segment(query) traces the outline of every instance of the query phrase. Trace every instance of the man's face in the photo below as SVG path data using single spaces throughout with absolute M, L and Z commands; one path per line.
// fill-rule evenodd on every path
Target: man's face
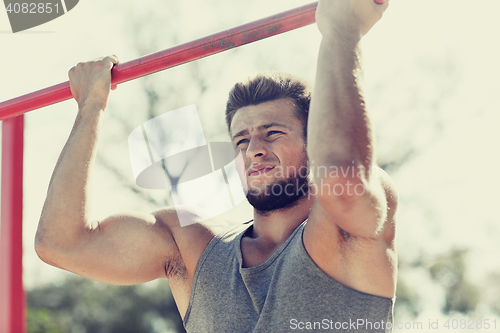
M 263 213 L 277 209 L 281 209 L 293 206 L 299 199 L 308 194 L 309 186 L 306 148 L 303 133 L 302 122 L 293 114 L 294 106 L 291 101 L 284 99 L 243 107 L 236 112 L 231 123 L 231 136 L 234 148 L 241 151 L 244 160 L 245 170 L 240 176 L 245 177 L 248 188 L 247 198 L 254 208 Z

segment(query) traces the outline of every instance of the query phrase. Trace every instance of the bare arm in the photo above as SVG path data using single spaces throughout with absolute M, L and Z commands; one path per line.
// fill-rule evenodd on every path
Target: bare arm
M 387 186 L 383 186 L 386 175 L 381 174 L 374 161 L 374 145 L 370 121 L 365 105 L 360 85 L 361 75 L 359 44 L 362 37 L 380 19 L 388 3 L 377 4 L 372 0 L 321 0 L 316 13 L 316 19 L 322 38 L 318 60 L 318 65 L 308 125 L 308 156 L 317 166 L 328 166 L 330 173 L 314 174 L 315 182 L 318 187 L 318 202 L 340 228 L 355 236 L 374 238 L 391 235 L 386 226 L 388 207 L 393 201 L 388 200 L 386 194 Z
M 110 70 L 118 61 L 115 55 L 100 60 L 78 65 L 70 70 L 69 74 L 72 93 L 78 103 L 79 109 L 75 123 L 69 138 L 59 158 L 52 177 L 38 227 L 35 243 L 36 250 L 41 259 L 50 264 L 99 281 L 115 284 L 130 284 L 143 282 L 162 277 L 175 272 L 170 269 L 181 260 L 179 250 L 172 236 L 172 230 L 175 226 L 176 216 L 175 211 L 164 210 L 150 214 L 117 214 L 100 221 L 91 221 L 89 217 L 91 192 L 90 183 L 96 152 L 102 117 L 110 90 L 111 75 Z

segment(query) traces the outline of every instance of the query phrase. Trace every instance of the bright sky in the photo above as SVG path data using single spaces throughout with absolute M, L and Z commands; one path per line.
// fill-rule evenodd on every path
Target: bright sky
M 496 0 L 465 1 L 461 0 L 431 0 L 413 1 L 391 0 L 391 4 L 383 19 L 366 37 L 363 50 L 367 99 L 371 108 L 379 142 L 379 155 L 385 160 L 408 145 L 414 147 L 416 156 L 392 175 L 398 187 L 401 199 L 397 240 L 400 253 L 408 261 L 422 254 L 434 256 L 455 246 L 472 248 L 468 262 L 474 282 L 481 283 L 488 272 L 499 271 L 498 262 L 500 227 L 497 206 L 500 177 L 497 171 L 500 115 L 500 103 L 497 97 L 500 91 L 500 49 L 498 42 L 500 3 Z M 236 2 L 227 0 L 174 2 L 154 1 L 141 2 L 119 1 L 119 8 L 96 1 L 86 0 L 79 3 L 72 11 L 53 21 L 21 33 L 12 34 L 5 11 L 0 11 L 0 102 L 5 100 L 67 80 L 67 71 L 76 63 L 112 53 L 127 61 L 140 56 L 127 34 L 136 33 L 146 42 L 153 38 L 162 49 L 307 3 L 299 0 Z M 277 69 L 291 72 L 313 81 L 319 36 L 314 26 L 199 61 L 199 67 L 209 86 L 207 96 L 202 99 L 190 94 L 190 80 L 184 67 L 153 75 L 154 81 L 175 80 L 187 93 L 176 97 L 176 107 L 196 104 L 209 141 L 224 138 L 222 112 L 227 89 L 237 80 L 258 70 Z M 24 250 L 25 256 L 25 284 L 30 287 L 61 275 L 58 270 L 40 262 L 33 250 L 34 235 L 51 172 L 68 135 L 76 112 L 74 100 L 28 113 L 26 117 Z M 106 170 L 96 170 L 93 215 L 98 218 L 126 209 L 148 211 L 152 209 L 120 189 L 119 183 L 111 180 Z M 145 96 L 139 93 L 143 86 L 137 80 L 119 86 L 112 94 L 109 106 L 137 116 L 138 127 L 144 120 Z M 111 117 L 100 145 L 106 150 L 106 140 L 113 141 L 111 157 L 130 170 L 125 134 L 114 129 Z M 408 278 L 416 289 L 422 282 L 416 274 Z M 137 25 L 132 25 L 132 17 L 147 18 Z M 177 32 L 175 42 L 169 37 L 161 39 L 173 30 Z M 248 206 L 238 218 L 251 216 Z

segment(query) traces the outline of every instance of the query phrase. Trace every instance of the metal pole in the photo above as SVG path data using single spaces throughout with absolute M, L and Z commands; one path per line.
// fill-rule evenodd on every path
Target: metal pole
M 315 22 L 315 14 L 317 2 L 310 4 L 215 34 L 184 44 L 139 58 L 116 66 L 112 69 L 112 86 L 128 81 L 179 65 L 243 45 L 305 26 Z M 39 108 L 53 104 L 72 98 L 68 81 L 60 84 L 0 103 L 0 120 L 12 117 Z
M 22 333 L 26 332 L 25 311 L 25 296 L 22 277 L 22 220 L 23 198 L 23 149 L 24 115 L 2 121 L 2 153 L 1 198 L 0 241 L 0 333 Z

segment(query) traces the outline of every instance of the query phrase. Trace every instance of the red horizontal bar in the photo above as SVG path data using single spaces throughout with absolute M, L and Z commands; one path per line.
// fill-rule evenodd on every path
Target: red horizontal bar
M 165 50 L 161 51 L 115 66 L 112 70 L 112 86 L 125 82 L 163 70 L 256 41 L 292 30 L 314 23 L 317 2 L 310 4 L 215 34 Z M 72 96 L 68 81 L 63 83 L 0 103 L 0 120 L 16 116 L 27 112 L 36 109 L 70 99 Z

